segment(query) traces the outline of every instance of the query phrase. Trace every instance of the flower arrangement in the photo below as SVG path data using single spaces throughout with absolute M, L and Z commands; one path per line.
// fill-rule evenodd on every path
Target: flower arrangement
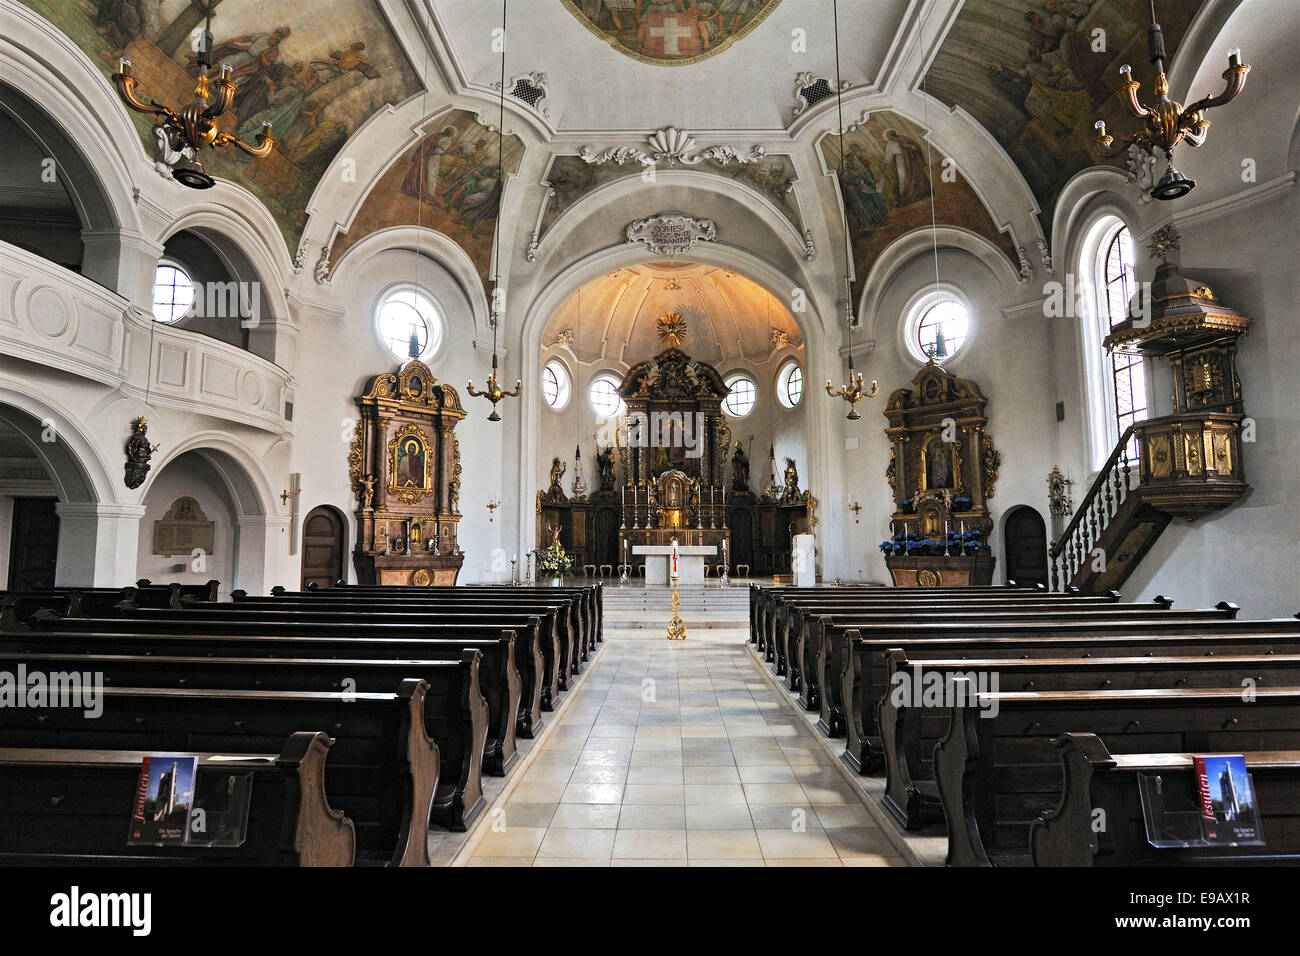
M 537 568 L 539 576 L 560 578 L 567 574 L 572 566 L 572 558 L 568 556 L 558 539 L 545 549 L 539 552 L 537 558 Z

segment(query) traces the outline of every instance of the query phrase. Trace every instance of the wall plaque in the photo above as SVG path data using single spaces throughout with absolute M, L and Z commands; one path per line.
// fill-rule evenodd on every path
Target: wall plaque
M 208 520 L 195 498 L 183 496 L 174 501 L 162 519 L 155 521 L 153 551 L 155 555 L 173 556 L 182 554 L 191 555 L 195 549 L 200 549 L 209 555 L 215 553 L 215 522 Z

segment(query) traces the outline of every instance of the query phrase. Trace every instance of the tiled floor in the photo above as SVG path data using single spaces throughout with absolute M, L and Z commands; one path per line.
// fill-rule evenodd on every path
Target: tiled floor
M 744 646 L 743 630 L 697 630 L 683 643 L 665 641 L 662 627 L 607 632 L 606 645 L 506 801 L 489 815 L 488 828 L 469 863 L 476 866 L 904 865 L 824 749 L 811 737 L 806 723 L 764 676 Z

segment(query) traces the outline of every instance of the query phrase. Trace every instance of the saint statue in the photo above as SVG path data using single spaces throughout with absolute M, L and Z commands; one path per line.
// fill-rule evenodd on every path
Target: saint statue
M 749 467 L 749 461 L 741 442 L 737 440 L 732 458 L 732 493 L 748 493 Z
M 784 484 L 781 496 L 782 502 L 792 502 L 799 498 L 800 494 L 798 486 L 799 482 L 797 469 L 793 459 L 788 457 L 785 459 L 786 465 L 784 475 Z
M 566 470 L 566 466 L 559 457 L 554 457 L 550 472 L 550 486 L 548 494 L 553 495 L 557 495 L 562 498 L 566 497 L 561 486 L 561 480 Z
M 610 446 L 598 454 L 597 462 L 599 477 L 599 487 L 601 492 L 613 492 L 615 488 L 615 463 L 614 448 Z

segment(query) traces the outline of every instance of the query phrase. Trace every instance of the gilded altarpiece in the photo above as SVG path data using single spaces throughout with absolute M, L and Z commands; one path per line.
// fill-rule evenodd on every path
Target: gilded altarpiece
M 894 390 L 884 411 L 889 423 L 885 432 L 892 448 L 886 475 L 896 504 L 890 525 L 891 536 L 900 532 L 930 543 L 931 555 L 890 555 L 886 559 L 895 586 L 924 587 L 990 585 L 995 560 L 986 547 L 973 554 L 945 546 L 950 534 L 979 531 L 986 539 L 993 526 L 986 501 L 994 495 L 1000 459 L 989 432 L 985 408 L 987 400 L 975 383 L 952 375 L 931 359 L 912 380 L 912 387 Z
M 466 416 L 455 387 L 437 382 L 427 365 L 413 358 L 396 371 L 371 378 L 356 402 L 359 414 L 349 456 L 349 474 L 357 503 L 358 535 L 353 557 L 359 583 L 366 585 L 453 586 L 464 560 L 458 541 L 461 472 L 459 443 L 453 429 Z

